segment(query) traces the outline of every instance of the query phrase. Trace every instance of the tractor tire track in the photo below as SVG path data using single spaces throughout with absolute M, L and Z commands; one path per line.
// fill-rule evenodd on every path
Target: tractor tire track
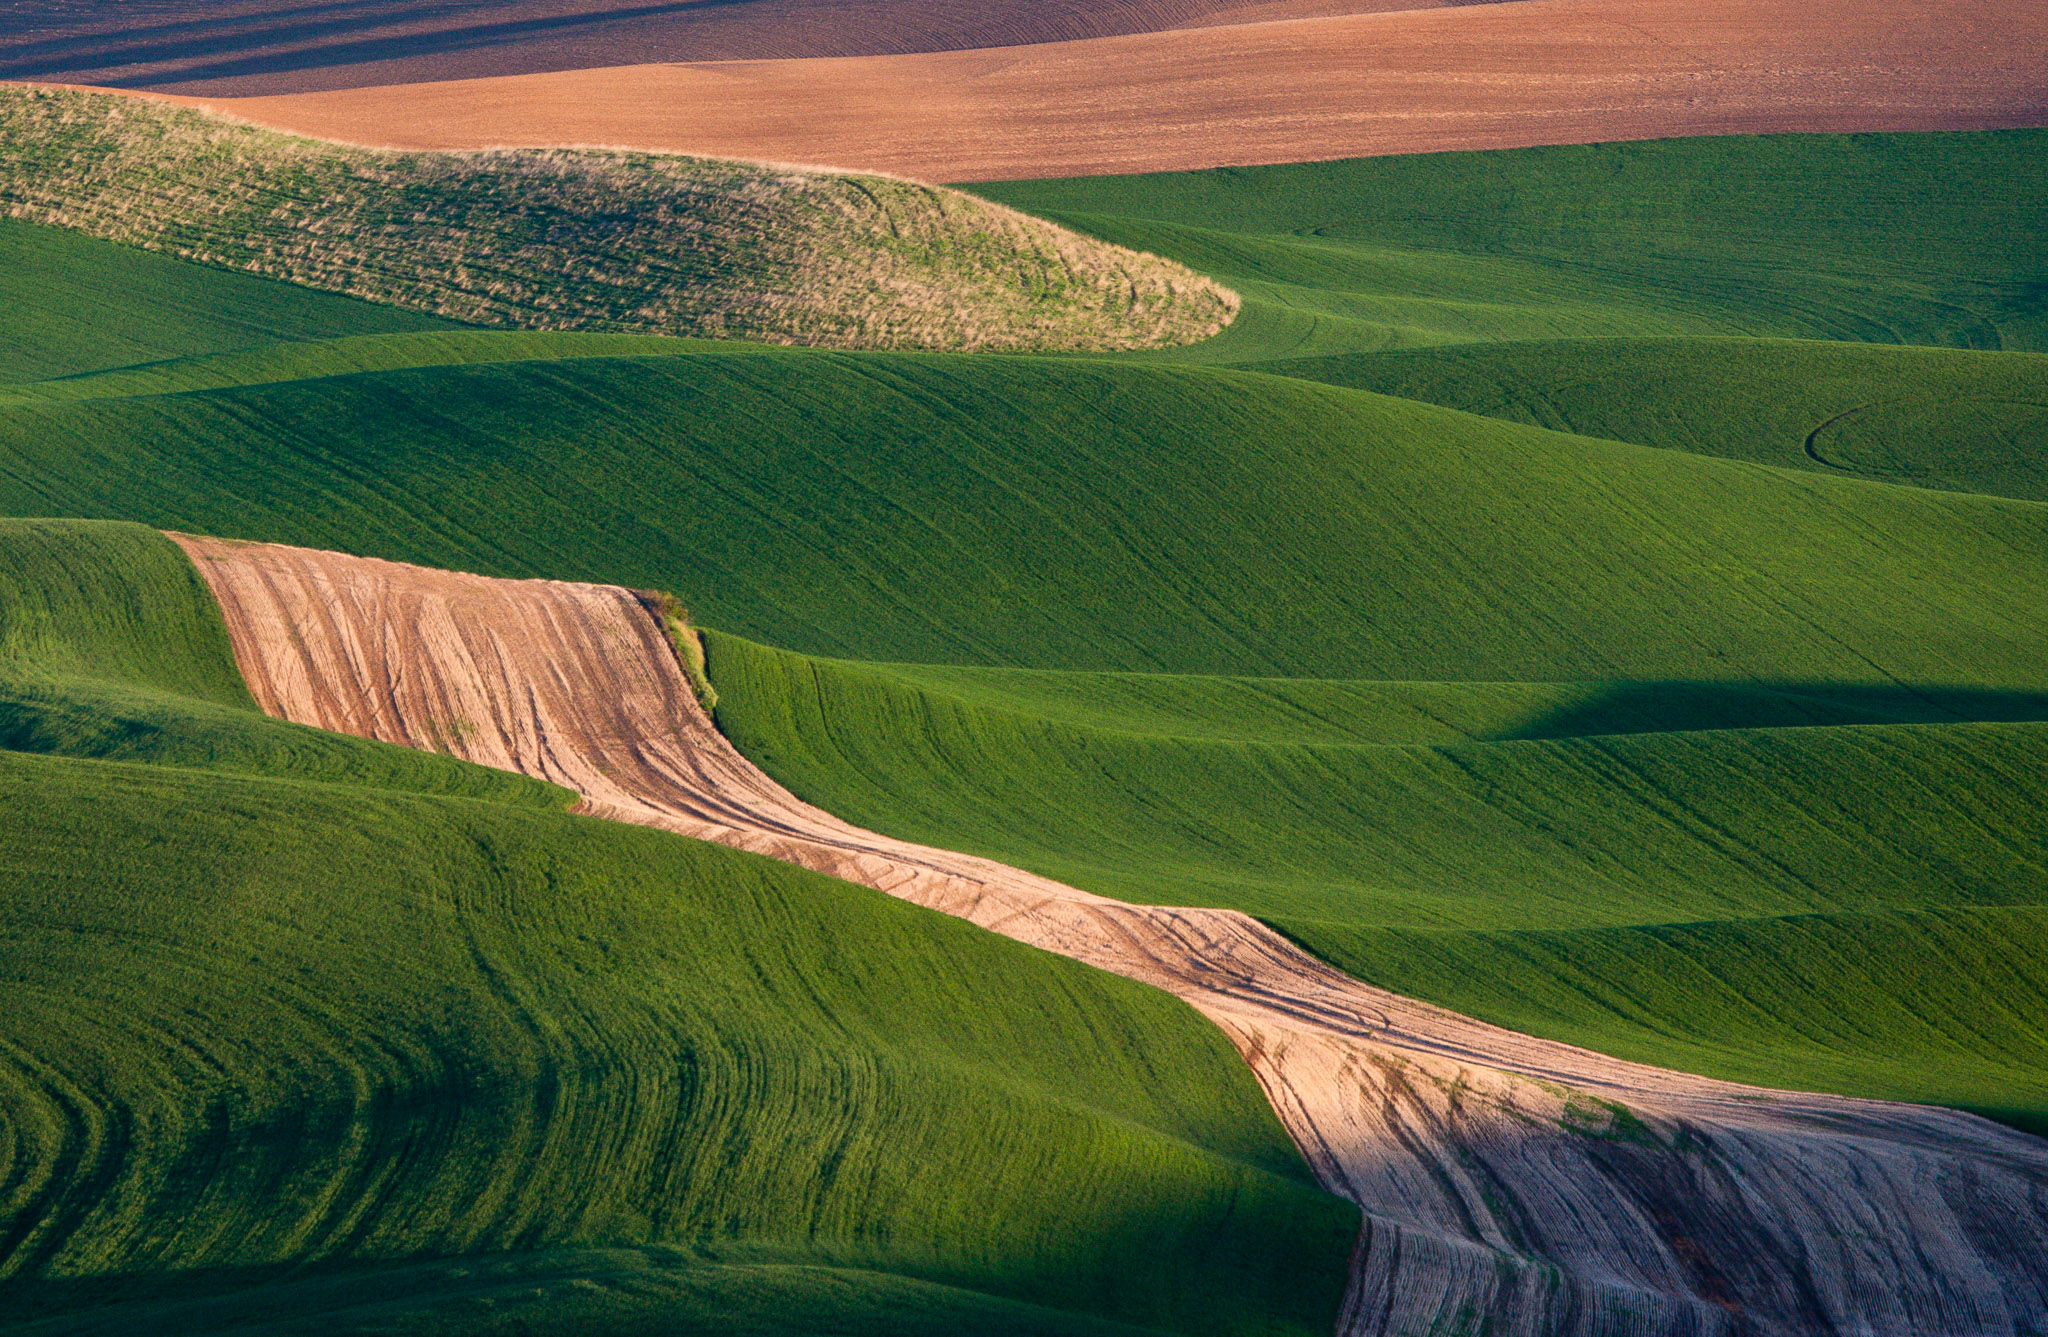
M 798 800 L 731 748 L 699 706 L 663 632 L 631 590 L 586 584 L 491 579 L 309 550 L 176 536 L 219 599 L 245 679 L 264 710 L 302 723 L 459 756 L 575 788 L 587 813 L 728 844 L 857 882 L 1174 993 L 1211 1019 L 1239 1049 L 1321 1182 L 1366 1212 L 1342 1322 L 1346 1335 L 1468 1330 L 1525 1334 L 2020 1334 L 2048 1304 L 2048 1144 L 1958 1111 L 1745 1087 L 1635 1064 L 1492 1027 L 1349 979 L 1236 911 L 1126 905 L 987 860 L 907 843 L 856 828 Z

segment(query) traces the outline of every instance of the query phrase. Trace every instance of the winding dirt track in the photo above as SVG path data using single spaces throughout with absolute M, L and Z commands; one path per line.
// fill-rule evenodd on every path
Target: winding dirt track
M 1385 154 L 1734 133 L 1967 129 L 2048 124 L 2048 4 L 2007 0 L 1523 0 L 1513 3 L 1292 19 L 1000 48 L 854 57 L 653 64 L 279 96 L 208 100 L 204 104 L 280 129 L 384 147 L 425 148 L 599 144 L 893 172 L 924 180 L 961 181 L 1155 171 Z
M 2006 1334 L 2034 1332 L 2048 1307 L 2048 1144 L 1953 1111 L 1742 1087 L 1620 1061 L 1498 1029 L 1369 987 L 1325 967 L 1241 913 L 1116 903 L 986 860 L 920 847 L 854 828 L 794 798 L 730 747 L 699 708 L 660 630 L 634 594 L 611 586 L 494 580 L 308 550 L 179 537 L 221 602 L 246 681 L 266 711 L 311 725 L 437 751 L 555 781 L 582 792 L 588 812 L 745 848 L 849 879 L 1176 993 L 1234 1040 L 1323 1183 L 1367 1212 L 1342 1330 L 1355 1334 L 1478 1331 L 1529 1334 Z

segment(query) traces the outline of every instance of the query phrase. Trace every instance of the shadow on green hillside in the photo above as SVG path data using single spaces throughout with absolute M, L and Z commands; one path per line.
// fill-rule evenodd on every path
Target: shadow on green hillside
M 998 1330 L 1026 1337 L 1136 1337 L 1154 1331 L 877 1271 L 752 1251 L 638 1247 L 549 1249 L 534 1252 L 291 1268 L 259 1267 L 193 1269 L 150 1275 L 0 1281 L 0 1306 L 15 1317 L 0 1329 L 11 1333 L 64 1334 L 315 1334 L 401 1330 L 448 1334 L 571 1334 L 592 1337 L 711 1333 L 740 1337 L 801 1331 L 828 1337 L 951 1337 L 964 1332 Z
M 1951 686 L 1879 686 L 1797 682 L 1769 683 L 1648 682 L 1610 684 L 1586 699 L 1568 702 L 1494 736 L 1498 739 L 1554 739 L 1617 734 L 1858 725 L 2036 722 L 2048 719 L 2048 694 Z

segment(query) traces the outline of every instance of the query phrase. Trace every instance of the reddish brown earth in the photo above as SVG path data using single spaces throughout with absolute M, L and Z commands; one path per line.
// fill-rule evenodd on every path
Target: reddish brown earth
M 1263 19 L 1501 2 L 1497 0 L 323 0 L 0 0 L 0 78 L 115 85 L 221 96 L 285 93 L 658 62 L 863 55 L 1015 45 Z
M 211 102 L 242 117 L 317 136 L 395 147 L 600 144 L 877 170 L 946 181 L 1136 172 L 1396 153 L 1746 132 L 1963 129 L 2048 124 L 2048 5 L 1976 0 L 1523 0 L 1511 4 L 1302 19 L 1008 48 L 889 56 L 650 65 Z
M 1504 1334 L 1980 1335 L 2034 1333 L 2048 1302 L 2048 1144 L 1955 1111 L 1744 1087 L 1633 1064 L 1485 1025 L 1348 979 L 1237 912 L 1124 905 L 1003 865 L 864 832 L 796 799 L 729 746 L 699 707 L 664 635 L 637 595 L 610 586 L 494 580 L 302 549 L 180 537 L 221 603 L 245 679 L 265 710 L 301 722 L 463 757 L 577 788 L 589 813 L 737 846 L 852 880 L 1176 993 L 1234 1041 L 1323 1184 L 1365 1210 L 1343 1325 L 1347 1335 L 1479 1330 Z

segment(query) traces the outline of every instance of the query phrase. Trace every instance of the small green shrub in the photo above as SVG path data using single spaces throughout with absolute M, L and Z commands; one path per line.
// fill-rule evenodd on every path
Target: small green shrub
M 705 656 L 700 635 L 692 624 L 688 610 L 672 595 L 662 591 L 635 591 L 641 603 L 662 626 L 699 703 L 707 713 L 714 711 L 718 703 L 718 694 L 707 676 Z

